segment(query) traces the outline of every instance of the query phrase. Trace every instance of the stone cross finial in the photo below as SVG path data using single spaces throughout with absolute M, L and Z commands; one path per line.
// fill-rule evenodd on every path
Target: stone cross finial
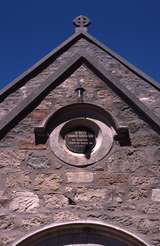
M 75 31 L 78 32 L 82 31 L 85 32 L 83 31 L 87 32 L 87 28 L 91 23 L 88 17 L 81 15 L 77 17 L 73 20 L 73 24 L 76 26 Z

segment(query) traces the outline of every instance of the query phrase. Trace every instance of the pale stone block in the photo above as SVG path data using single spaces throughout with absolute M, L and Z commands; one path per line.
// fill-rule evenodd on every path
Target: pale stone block
M 67 175 L 67 181 L 73 183 L 88 183 L 93 181 L 94 177 L 93 178 L 93 173 L 91 172 L 69 172 L 65 175 Z
M 160 189 L 152 189 L 152 201 L 160 202 Z

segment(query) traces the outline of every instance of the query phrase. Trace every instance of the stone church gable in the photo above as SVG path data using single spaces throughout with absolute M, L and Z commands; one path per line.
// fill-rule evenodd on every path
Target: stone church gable
M 55 223 L 65 223 L 69 221 L 80 221 L 95 220 L 111 224 L 131 233 L 136 236 L 123 242 L 126 245 L 136 246 L 159 245 L 160 239 L 159 227 L 160 219 L 157 215 L 159 211 L 160 195 L 160 146 L 160 121 L 159 116 L 160 108 L 159 85 L 128 63 L 108 48 L 106 48 L 87 33 L 86 27 L 76 27 L 76 33 L 60 46 L 1 92 L 0 97 L 0 131 L 1 135 L 0 146 L 0 245 L 11 245 L 23 236 L 45 226 Z M 91 152 L 83 157 L 84 149 L 75 142 L 75 147 L 70 139 L 70 134 L 74 135 L 76 131 L 90 135 Z M 126 235 L 122 233 L 115 245 L 119 245 Z M 95 239 L 94 245 L 99 240 Z M 142 238 L 138 242 L 137 237 Z M 104 245 L 102 241 L 98 245 Z M 143 240 L 149 243 L 142 243 Z

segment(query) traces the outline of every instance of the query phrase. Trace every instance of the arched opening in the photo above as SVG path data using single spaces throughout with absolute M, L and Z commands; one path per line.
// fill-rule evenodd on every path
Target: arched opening
M 71 222 L 60 224 L 53 224 L 37 231 L 25 237 L 14 244 L 13 246 L 29 246 L 27 245 L 34 246 L 54 246 L 52 245 L 59 246 L 99 246 L 150 246 L 146 243 L 134 235 L 119 228 L 103 223 L 99 222 L 87 221 L 77 221 L 75 222 Z

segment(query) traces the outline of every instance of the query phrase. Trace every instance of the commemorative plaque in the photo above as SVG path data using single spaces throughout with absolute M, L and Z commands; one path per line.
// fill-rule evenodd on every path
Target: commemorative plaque
M 96 138 L 94 132 L 90 129 L 86 127 L 75 127 L 77 128 L 73 129 L 67 133 L 65 135 L 65 142 L 68 149 L 73 152 L 76 153 L 84 154 L 91 151 L 94 147 L 96 143 Z

